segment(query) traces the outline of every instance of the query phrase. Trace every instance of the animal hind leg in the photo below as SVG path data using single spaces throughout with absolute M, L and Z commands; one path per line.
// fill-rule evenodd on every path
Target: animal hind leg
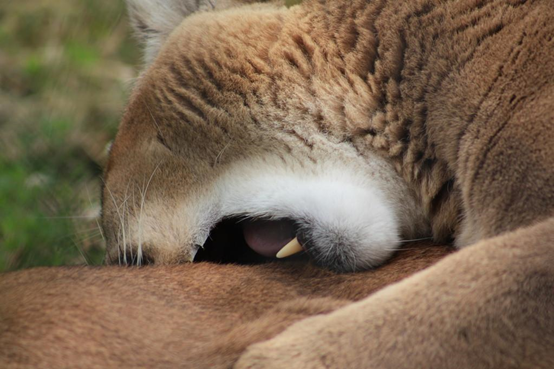
M 253 346 L 240 358 L 236 368 L 420 368 L 554 368 L 554 316 L 553 312 L 554 264 L 554 217 L 537 225 L 479 242 L 456 253 L 428 269 L 383 290 L 362 301 L 345 307 L 327 315 L 312 317 L 295 324 L 273 339 Z

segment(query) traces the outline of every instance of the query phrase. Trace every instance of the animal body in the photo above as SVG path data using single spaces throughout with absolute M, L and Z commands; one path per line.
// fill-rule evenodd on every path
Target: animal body
M 131 0 L 133 22 L 147 45 L 146 68 L 137 81 L 106 168 L 102 207 L 109 262 L 127 264 L 172 264 L 194 260 L 216 225 L 230 218 L 290 224 L 309 257 L 320 266 L 344 273 L 381 265 L 404 240 L 430 235 L 437 241 L 452 240 L 463 249 L 422 272 L 383 289 L 358 302 L 297 322 L 267 341 L 250 346 L 236 364 L 236 368 L 422 368 L 550 368 L 554 366 L 554 44 L 554 8 L 550 0 L 434 0 L 308 1 L 287 9 L 274 3 L 245 5 L 235 2 L 216 4 L 212 2 Z
M 219 12 L 181 13 L 183 18 L 169 34 L 157 31 L 156 21 L 136 6 L 133 14 L 138 31 L 158 35 L 158 54 L 147 57 L 147 66 L 136 85 L 113 148 L 106 172 L 103 221 L 111 261 L 167 263 L 191 261 L 217 223 L 229 217 L 291 222 L 306 252 L 319 265 L 339 271 L 354 271 L 381 264 L 403 240 L 429 234 L 437 241 L 453 240 L 458 247 L 468 247 L 418 275 L 383 290 L 365 300 L 328 314 L 300 321 L 272 340 L 252 346 L 239 361 L 238 368 L 278 367 L 305 368 L 331 367 L 460 368 L 552 367 L 554 331 L 553 285 L 554 183 L 554 11 L 551 1 L 446 0 L 313 1 L 287 9 L 270 4 L 237 7 Z M 137 187 L 143 196 L 129 195 Z
M 366 296 L 387 285 L 398 281 L 432 264 L 450 252 L 448 248 L 417 244 L 401 252 L 389 263 L 379 269 L 353 274 L 335 274 L 298 260 L 258 265 L 219 265 L 211 263 L 199 263 L 171 266 L 148 266 L 140 268 L 102 267 L 73 267 L 39 268 L 0 275 L 0 367 L 4 369 L 21 368 L 202 368 L 230 368 L 251 344 L 274 337 L 293 323 L 315 314 L 327 313 Z
M 341 46 L 329 41 L 334 37 L 324 25 L 328 20 L 318 18 L 318 6 L 286 9 L 269 3 L 196 14 L 179 23 L 161 46 L 148 45 L 150 50 L 160 49 L 156 57 L 148 56 L 149 65 L 138 81 L 113 147 L 106 171 L 103 207 L 103 224 L 108 245 L 108 258 L 113 261 L 169 263 L 192 260 L 216 224 L 229 217 L 293 221 L 306 250 L 319 265 L 342 271 L 353 271 L 379 265 L 389 257 L 402 239 L 420 238 L 429 234 L 428 215 L 418 199 L 418 194 L 395 169 L 394 164 L 370 149 L 372 140 L 367 134 L 373 125 L 383 125 L 376 141 L 386 142 L 385 112 L 375 110 L 383 101 L 372 91 L 379 86 L 379 80 L 364 82 L 368 56 L 354 48 L 366 49 L 367 39 L 356 46 L 357 40 Z M 159 2 L 131 2 L 137 29 L 151 39 L 158 27 L 145 5 Z M 341 47 L 352 47 L 351 67 L 343 61 Z M 447 236 L 443 226 L 435 226 L 442 240 Z
M 218 222 L 229 217 L 292 221 L 307 253 L 319 264 L 340 271 L 354 271 L 378 265 L 388 258 L 401 241 L 429 235 L 442 242 L 453 238 L 460 247 L 546 218 L 552 214 L 551 172 L 543 169 L 551 158 L 542 148 L 529 160 L 537 164 L 536 176 L 528 163 L 517 165 L 532 147 L 546 146 L 550 142 L 551 55 L 549 27 L 529 31 L 543 22 L 542 2 L 497 2 L 385 1 L 307 2 L 289 9 L 271 3 L 241 6 L 221 11 L 190 11 L 209 8 L 212 2 L 154 1 L 130 1 L 135 27 L 147 42 L 147 67 L 135 86 L 105 173 L 103 221 L 111 261 L 140 264 L 145 261 L 161 264 L 192 260 Z M 508 124 L 515 110 L 523 116 L 522 104 L 538 104 L 526 109 L 538 115 L 533 134 L 523 122 Z M 511 172 L 501 173 L 496 167 L 500 157 Z M 507 148 L 503 142 L 519 142 Z

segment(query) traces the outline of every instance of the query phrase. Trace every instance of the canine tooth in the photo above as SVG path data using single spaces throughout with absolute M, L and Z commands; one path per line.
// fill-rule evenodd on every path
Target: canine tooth
M 292 240 L 281 249 L 276 255 L 277 258 L 284 258 L 293 255 L 302 251 L 304 250 L 298 241 L 297 238 L 295 238 Z

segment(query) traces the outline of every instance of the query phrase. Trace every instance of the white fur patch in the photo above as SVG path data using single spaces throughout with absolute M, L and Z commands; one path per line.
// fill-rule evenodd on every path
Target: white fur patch
M 205 243 L 212 228 L 225 217 L 242 217 L 275 219 L 284 218 L 292 219 L 304 230 L 308 230 L 313 248 L 311 254 L 316 253 L 320 263 L 325 265 L 338 264 L 337 270 L 356 270 L 377 266 L 383 262 L 398 248 L 402 236 L 406 237 L 406 229 L 411 229 L 413 224 L 425 223 L 420 210 L 404 183 L 384 160 L 376 156 L 369 162 L 359 157 L 336 158 L 344 156 L 336 152 L 332 159 L 320 159 L 316 164 L 309 161 L 302 163 L 292 158 L 288 162 L 277 156 L 238 161 L 226 168 L 218 168 L 219 173 L 215 179 L 192 191 L 183 202 L 168 204 L 165 198 L 153 199 L 147 203 L 141 217 L 141 239 L 145 245 L 155 245 L 158 251 L 169 255 L 179 252 L 193 259 L 198 247 Z
M 387 197 L 388 176 L 376 176 L 362 167 L 341 162 L 324 162 L 307 168 L 300 165 L 284 164 L 281 159 L 267 158 L 265 160 L 247 161 L 235 164 L 222 175 L 218 179 L 213 193 L 203 201 L 205 205 L 212 203 L 201 211 L 202 224 L 198 224 L 196 229 L 204 231 L 196 234 L 197 244 L 203 244 L 209 233 L 209 229 L 224 217 L 237 216 L 273 218 L 290 218 L 305 226 L 315 228 L 312 234 L 314 243 L 323 244 L 332 243 L 337 237 L 348 241 L 351 246 L 355 247 L 356 269 L 378 265 L 388 258 L 400 243 L 400 225 L 396 210 L 402 208 Z M 396 201 L 401 201 L 400 195 Z

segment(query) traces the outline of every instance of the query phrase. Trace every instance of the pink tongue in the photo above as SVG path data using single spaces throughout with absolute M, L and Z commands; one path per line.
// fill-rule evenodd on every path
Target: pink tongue
M 278 251 L 295 237 L 295 229 L 294 222 L 287 220 L 247 220 L 243 222 L 243 232 L 245 240 L 249 247 L 259 254 L 268 257 L 275 257 Z

